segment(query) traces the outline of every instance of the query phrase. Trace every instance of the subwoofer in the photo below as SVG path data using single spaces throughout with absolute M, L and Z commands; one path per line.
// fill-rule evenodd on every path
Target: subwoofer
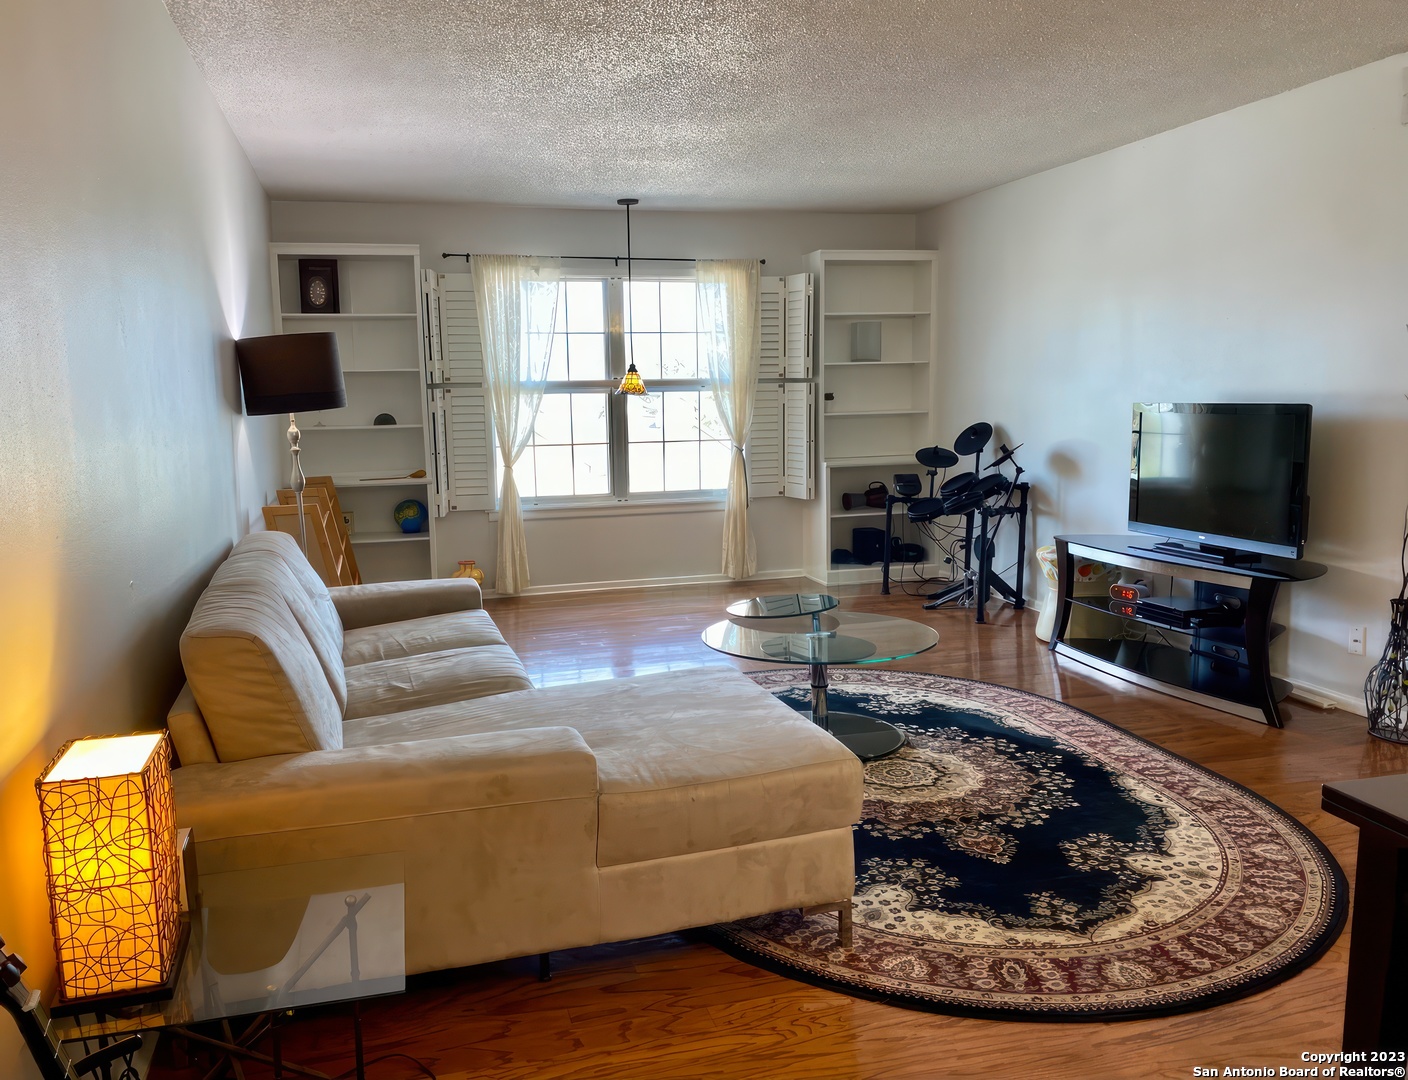
M 868 564 L 884 561 L 885 530 L 866 526 L 852 529 L 852 552 L 857 562 Z

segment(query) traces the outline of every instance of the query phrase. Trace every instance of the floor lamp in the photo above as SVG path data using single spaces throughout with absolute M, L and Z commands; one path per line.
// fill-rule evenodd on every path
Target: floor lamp
M 262 336 L 236 341 L 235 347 L 243 388 L 245 413 L 250 416 L 287 413 L 289 417 L 288 440 L 292 457 L 291 485 L 295 493 L 301 547 L 307 555 L 307 541 L 303 497 L 306 481 L 300 465 L 300 433 L 295 421 L 295 412 L 344 408 L 347 402 L 336 337 L 333 332 Z

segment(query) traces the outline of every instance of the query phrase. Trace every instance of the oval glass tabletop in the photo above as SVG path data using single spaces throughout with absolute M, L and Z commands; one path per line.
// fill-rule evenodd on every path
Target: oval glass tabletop
M 836 597 L 825 594 L 794 594 L 765 595 L 737 601 L 727 606 L 726 610 L 729 615 L 744 618 L 776 618 L 795 617 L 828 611 L 839 606 L 840 602 Z
M 751 626 L 730 620 L 715 623 L 702 631 L 701 638 L 708 647 L 727 654 L 754 660 L 802 664 L 842 664 L 875 663 L 912 656 L 934 647 L 940 639 L 936 630 L 921 623 L 896 617 L 855 612 L 831 611 L 821 621 L 821 631 L 813 631 L 811 617 L 802 615 L 790 623 L 780 619 L 763 626 Z

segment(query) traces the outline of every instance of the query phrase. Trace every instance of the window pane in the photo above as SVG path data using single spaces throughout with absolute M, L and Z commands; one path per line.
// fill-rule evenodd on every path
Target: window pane
M 574 449 L 574 483 L 576 495 L 602 495 L 610 493 L 610 476 L 608 447 L 604 444 L 578 445 Z
M 663 448 L 660 443 L 639 443 L 633 442 L 629 444 L 628 465 L 630 476 L 630 489 L 631 493 L 658 492 L 664 490 Z
M 567 336 L 562 333 L 556 333 L 554 337 L 546 377 L 546 381 L 564 381 L 569 378 L 568 355 L 569 346 Z
M 568 336 L 570 378 L 574 380 L 602 380 L 606 378 L 605 337 L 601 334 L 572 334 Z
M 697 335 L 690 333 L 666 333 L 661 335 L 662 343 L 662 373 L 664 378 L 697 378 L 699 373 L 697 353 Z
M 730 444 L 714 442 L 705 442 L 700 445 L 701 489 L 726 489 L 728 484 L 731 450 Z
M 665 434 L 666 441 L 699 441 L 699 392 L 689 392 L 673 391 L 662 393 Z
M 530 451 L 535 455 L 536 473 L 536 494 L 541 497 L 571 495 L 573 486 L 572 450 L 571 446 L 539 446 Z
M 665 442 L 664 447 L 665 473 L 665 491 L 699 490 L 699 467 L 700 461 L 699 446 L 698 442 Z
M 537 496 L 534 450 L 530 444 L 521 454 L 514 471 L 516 484 L 521 498 L 528 498 Z M 504 470 L 501 456 L 496 452 L 495 456 L 498 465 L 494 492 L 497 498 L 502 489 Z
M 632 332 L 645 331 L 656 331 L 660 328 L 659 295 L 659 283 L 652 281 L 632 283 L 629 288 L 626 301 L 629 318 L 623 325 L 623 329 L 628 329 Z
M 565 284 L 565 296 L 567 304 L 567 331 L 575 333 L 605 332 L 605 282 L 600 280 L 586 281 L 570 281 Z
M 661 378 L 660 337 L 654 333 L 632 333 L 630 337 L 631 350 L 626 357 L 628 362 L 634 361 L 643 379 L 647 381 Z
M 661 300 L 661 317 L 660 326 L 663 331 L 694 332 L 696 328 L 696 301 L 695 284 L 691 282 L 662 282 L 660 286 Z
M 659 442 L 663 437 L 663 431 L 661 394 L 655 393 L 642 396 L 632 396 L 627 400 L 628 438 L 629 442 Z
M 571 410 L 570 396 L 565 394 L 544 394 L 535 420 L 533 441 L 537 446 L 552 445 L 565 445 L 572 443 Z
M 701 437 L 708 439 L 721 440 L 727 443 L 731 442 L 719 414 L 716 401 L 713 393 L 707 390 L 700 393 L 700 417 Z
M 573 440 L 578 443 L 608 443 L 607 410 L 607 399 L 605 393 L 573 393 L 571 397 Z

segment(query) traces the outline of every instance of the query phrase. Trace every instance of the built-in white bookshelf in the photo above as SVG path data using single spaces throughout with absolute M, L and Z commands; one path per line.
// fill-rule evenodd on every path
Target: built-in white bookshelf
M 270 245 L 277 327 L 281 333 L 331 332 L 336 334 L 349 404 L 343 409 L 299 414 L 302 465 L 306 475 L 332 475 L 343 508 L 353 515 L 352 539 L 364 582 L 426 578 L 435 576 L 433 474 L 426 410 L 426 380 L 422 359 L 419 247 L 412 245 L 375 245 L 277 243 Z M 331 260 L 337 265 L 339 312 L 305 313 L 300 310 L 299 259 Z M 392 516 L 396 505 L 406 499 L 416 499 L 428 508 L 423 532 L 403 534 Z M 395 418 L 395 424 L 375 423 L 384 413 Z
M 935 444 L 932 408 L 932 377 L 937 349 L 937 252 L 930 251 L 878 250 L 813 252 L 810 258 L 817 293 L 815 338 L 821 407 L 817 418 L 818 496 L 810 522 L 804 560 L 808 574 L 831 585 L 878 581 L 881 564 L 859 565 L 834 562 L 831 554 L 838 549 L 851 550 L 853 528 L 885 528 L 884 509 L 844 509 L 841 500 L 845 492 L 860 493 L 878 479 L 892 489 L 894 474 L 923 472 L 913 457 L 918 448 Z M 879 323 L 879 359 L 852 357 L 853 325 L 860 322 Z M 894 534 L 932 546 L 903 525 L 904 511 L 896 507 Z M 928 562 L 919 571 L 941 575 L 947 572 Z

